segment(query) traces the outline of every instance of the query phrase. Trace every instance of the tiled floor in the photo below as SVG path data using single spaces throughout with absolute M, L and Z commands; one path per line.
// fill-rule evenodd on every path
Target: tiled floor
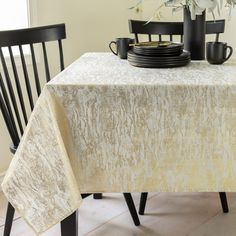
M 79 235 L 96 236 L 137 236 L 141 235 L 170 236 L 236 236 L 236 193 L 228 194 L 230 209 L 230 213 L 226 214 L 222 214 L 218 193 L 157 193 L 155 194 L 150 194 L 147 204 L 146 213 L 144 216 L 140 216 L 141 226 L 138 227 L 134 226 L 124 200 L 122 194 L 104 194 L 103 200 L 94 200 L 91 196 L 84 200 L 79 212 Z M 12 236 L 33 236 L 35 235 L 20 217 L 16 214 L 12 230 Z M 0 235 L 3 235 L 3 225 L 6 207 L 6 200 L 0 192 Z M 60 236 L 60 226 L 58 224 L 41 236 Z M 136 205 L 138 206 L 139 198 L 140 194 L 133 194 Z

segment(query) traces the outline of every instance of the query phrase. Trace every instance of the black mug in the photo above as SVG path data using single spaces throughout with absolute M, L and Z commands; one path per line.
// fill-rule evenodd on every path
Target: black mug
M 130 47 L 129 45 L 134 43 L 134 39 L 128 38 L 117 38 L 116 41 L 114 41 L 110 42 L 109 47 L 112 52 L 113 53 L 118 56 L 122 59 L 127 59 L 127 54 L 130 49 L 131 49 L 131 45 Z M 113 50 L 112 47 L 113 44 L 116 45 L 116 51 Z
M 211 64 L 222 64 L 230 58 L 233 52 L 233 48 L 231 46 L 227 46 L 227 43 L 219 42 L 208 42 L 207 45 L 207 61 Z M 227 57 L 227 49 L 229 49 L 229 53 Z

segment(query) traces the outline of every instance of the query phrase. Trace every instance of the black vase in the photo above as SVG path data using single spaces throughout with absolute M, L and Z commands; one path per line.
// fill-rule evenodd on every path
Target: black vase
M 191 14 L 189 8 L 186 7 L 184 10 L 184 49 L 190 52 L 191 54 L 191 59 L 194 60 L 204 60 L 205 58 L 205 41 L 206 23 L 205 19 L 206 17 L 205 10 L 201 15 L 197 15 L 195 20 L 191 20 Z

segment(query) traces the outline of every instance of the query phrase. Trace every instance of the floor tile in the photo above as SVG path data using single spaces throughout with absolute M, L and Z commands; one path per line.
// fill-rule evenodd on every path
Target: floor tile
M 29 227 L 24 221 L 23 219 L 19 219 L 15 220 L 12 228 L 11 235 L 12 236 L 34 236 L 36 235 Z M 59 225 L 57 225 L 55 226 L 46 232 L 40 235 L 43 236 L 59 236 L 60 234 L 60 229 Z M 3 235 L 3 227 L 1 227 L 0 230 L 0 235 Z
M 141 236 L 147 235 L 160 236 L 220 236 L 224 235 L 231 236 L 235 235 L 236 229 L 236 193 L 231 193 L 227 194 L 229 200 L 230 214 L 222 214 L 222 212 L 218 193 L 153 193 L 149 195 L 146 207 L 146 211 L 144 216 L 140 216 L 140 220 L 142 225 L 138 227 L 134 226 L 133 222 L 122 194 L 104 194 L 103 200 L 94 200 L 91 196 L 85 199 L 79 210 L 79 236 L 111 236 L 130 236 L 134 235 Z M 34 232 L 27 226 L 23 219 L 16 219 L 14 222 L 11 236 L 35 236 Z M 41 235 L 43 236 L 60 236 L 60 223 Z M 4 212 L 2 208 L 6 208 L 7 201 L 0 195 L 0 212 Z M 138 211 L 138 206 L 140 198 L 140 194 L 132 194 Z M 0 235 L 3 235 L 3 225 L 1 228 L 1 222 L 3 223 L 4 217 L 0 216 Z
M 11 232 L 11 236 L 24 236 L 22 235 L 29 236 L 35 236 L 33 232 L 31 232 L 31 231 L 26 224 L 22 219 L 19 219 L 15 221 L 14 220 Z M 4 227 L 1 227 L 0 230 L 0 235 L 3 235 Z
M 124 199 L 123 194 L 109 194 L 107 193 L 103 195 L 103 199 L 99 200 L 94 200 L 92 196 L 87 197 L 89 198 L 84 199 L 82 204 L 79 210 L 79 236 L 85 235 L 91 231 L 92 231 L 99 227 L 118 215 L 128 211 L 128 209 Z M 33 232 L 23 220 L 24 219 L 16 219 L 14 223 L 11 236 L 31 236 L 35 235 Z M 54 227 L 41 235 L 43 236 L 49 236 L 60 235 L 60 223 Z M 140 194 L 132 194 L 135 204 L 139 204 Z M 150 199 L 158 194 L 155 193 L 150 193 L 149 198 Z M 0 228 L 0 236 L 3 232 L 3 228 Z M 130 220 L 131 218 L 130 214 L 129 216 Z
M 191 232 L 188 236 L 213 236 L 211 235 L 218 236 L 224 236 L 222 235 L 231 236 L 235 236 L 236 234 L 236 199 L 233 204 L 231 202 L 229 213 L 225 214 L 221 212 L 219 213 L 214 217 L 210 219 L 206 222 Z
M 196 193 L 179 193 L 175 194 L 165 193 L 161 193 L 161 194 L 150 199 L 147 203 L 146 214 L 140 217 L 140 219 L 142 226 L 136 227 L 133 225 L 128 213 L 127 212 L 118 216 L 95 230 L 89 233 L 88 236 L 98 236 L 102 235 L 104 236 L 112 234 L 114 236 L 146 235 L 165 236 L 185 236 L 194 229 L 216 215 L 220 210 L 219 200 L 214 194 Z
M 128 208 L 124 199 L 123 194 L 104 194 L 103 199 L 99 200 L 95 200 L 91 197 L 85 200 L 79 210 L 79 229 L 80 235 L 84 235 L 102 225 L 113 218 L 123 213 L 128 212 Z M 138 205 L 139 203 L 140 197 L 140 193 L 134 193 L 136 194 L 132 194 L 135 204 Z M 151 198 L 157 194 L 154 193 L 150 193 L 149 198 Z M 128 217 L 132 220 L 132 219 L 129 213 L 128 213 Z M 138 206 L 137 209 L 138 211 Z

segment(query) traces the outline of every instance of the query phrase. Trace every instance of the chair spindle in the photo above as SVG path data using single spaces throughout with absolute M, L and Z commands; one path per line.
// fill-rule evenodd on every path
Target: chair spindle
M 60 40 L 58 40 L 59 49 L 60 63 L 60 67 L 61 71 L 63 71 L 65 67 L 64 66 L 64 59 L 62 58 L 64 58 L 62 45 L 62 41 Z
M 15 130 L 11 121 L 8 111 L 4 102 L 4 100 L 2 95 L 0 92 L 0 108 L 2 111 L 3 117 L 5 122 L 10 136 L 15 146 L 17 146 L 19 142 L 19 139 L 17 139 L 17 133 L 16 135 Z
M 41 87 L 39 79 L 38 71 L 37 66 L 35 55 L 34 48 L 33 44 L 32 43 L 30 44 L 31 56 L 32 62 L 34 75 L 35 79 L 35 82 L 37 94 L 39 96 L 41 92 Z
M 18 74 L 15 61 L 14 58 L 12 48 L 9 46 L 8 48 L 10 56 L 13 72 L 15 80 L 16 87 L 18 95 L 18 96 L 20 103 L 23 116 L 25 124 L 26 126 L 28 122 L 26 110 L 24 103 L 23 95 L 20 83 Z
M 15 113 L 19 128 L 21 133 L 23 133 L 23 128 L 19 112 L 18 106 L 16 100 L 16 99 L 11 81 L 8 70 L 7 68 L 5 59 L 3 53 L 2 48 L 0 48 L 0 54 L 2 65 L 6 80 L 7 84 L 8 91 L 11 98 L 12 103 Z M 12 118 L 14 120 L 13 112 L 12 111 L 9 98 L 8 97 L 5 86 L 3 88 L 4 94 L 3 92 L 4 99 L 5 97 L 7 107 Z M 14 122 L 14 128 L 17 130 L 16 126 L 15 121 Z
M 7 118 L 7 122 L 9 123 L 10 130 L 12 131 L 11 136 L 14 132 L 14 141 L 19 140 L 19 136 L 17 130 L 15 121 L 12 110 L 10 105 L 9 98 L 7 94 L 6 88 L 3 81 L 2 77 L 0 75 L 0 86 L 3 98 L 5 102 L 3 103 L 5 108 L 3 109 L 8 111 L 4 113 Z
M 44 61 L 45 69 L 47 83 L 48 82 L 50 81 L 50 76 L 49 67 L 47 54 L 45 42 L 42 42 L 43 51 Z
M 33 112 L 34 104 L 32 93 L 30 82 L 27 69 L 24 55 L 22 45 L 19 45 L 20 54 L 22 65 L 25 81 L 28 96 L 31 109 Z
M 135 34 L 135 42 L 138 43 L 139 43 L 138 34 Z

